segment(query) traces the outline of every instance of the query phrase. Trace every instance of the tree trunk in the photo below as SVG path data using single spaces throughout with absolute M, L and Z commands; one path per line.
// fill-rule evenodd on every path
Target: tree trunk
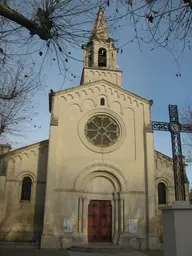
M 17 11 L 13 10 L 6 5 L 4 4 L 0 4 L 0 15 L 8 19 L 13 21 L 19 25 L 26 28 L 31 32 L 32 31 L 37 30 L 37 25 L 33 22 L 28 19 L 19 13 Z
M 10 100 L 14 98 L 15 97 L 17 96 L 15 95 L 10 94 L 12 95 L 10 95 L 0 94 L 0 99 L 6 100 Z
M 51 35 L 49 30 L 48 32 L 45 28 L 38 26 L 35 22 L 28 19 L 24 16 L 18 12 L 8 7 L 7 5 L 0 3 L 0 15 L 12 21 L 25 28 L 29 30 L 32 35 L 36 34 L 37 35 L 43 40 L 47 40 L 51 38 Z

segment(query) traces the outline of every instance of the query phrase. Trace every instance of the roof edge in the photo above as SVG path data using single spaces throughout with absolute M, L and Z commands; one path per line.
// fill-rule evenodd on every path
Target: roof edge
M 38 146 L 38 144 L 41 145 L 42 144 L 46 144 L 46 142 L 50 141 L 48 139 L 46 140 L 40 141 L 26 146 L 12 150 L 4 154 L 0 155 L 0 159 L 2 157 L 6 157 L 10 155 L 14 154 L 18 151 L 19 151 L 30 148 L 31 147 Z
M 173 159 L 165 154 L 157 150 L 153 150 L 155 151 L 155 153 L 159 154 L 164 157 L 168 159 L 166 160 L 173 161 Z
M 138 99 L 142 100 L 146 103 L 151 105 L 151 99 L 149 100 L 142 97 L 127 90 L 112 83 L 107 80 L 103 79 L 99 79 L 101 80 L 94 81 L 87 84 L 83 84 L 76 86 L 74 86 L 70 88 L 64 90 L 58 91 L 53 93 L 53 96 L 55 96 L 59 95 L 63 93 L 70 92 L 75 89 L 78 89 L 82 87 L 85 88 L 98 83 L 104 82 L 108 84 L 114 88 L 115 89 L 117 89 L 125 93 L 128 93 L 134 97 L 138 98 Z

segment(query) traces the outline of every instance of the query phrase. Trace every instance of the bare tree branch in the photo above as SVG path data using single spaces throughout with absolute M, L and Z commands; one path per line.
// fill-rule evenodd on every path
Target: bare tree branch
M 12 135 L 17 136 L 20 134 L 24 133 L 24 131 L 30 127 L 32 127 L 33 119 L 36 114 L 36 110 L 34 104 L 34 96 L 39 89 L 41 88 L 37 80 L 33 75 L 33 71 L 32 67 L 29 63 L 24 60 L 20 60 L 17 64 L 17 66 L 13 65 L 16 63 L 10 63 L 7 61 L 6 65 L 1 67 L 0 80 L 0 137 L 4 138 L 8 138 Z
M 29 30 L 32 35 L 37 35 L 43 40 L 47 40 L 51 38 L 52 36 L 50 32 L 50 31 L 52 28 L 52 23 L 49 17 L 52 13 L 54 10 L 54 8 L 45 11 L 40 8 L 38 8 L 37 12 L 37 16 L 41 22 L 40 26 L 35 22 L 28 19 L 21 14 L 4 4 L 0 4 L 0 15 L 8 19 Z
M 6 57 L 27 55 L 34 60 L 35 64 L 37 64 L 36 58 L 37 54 L 42 57 L 38 64 L 41 72 L 38 71 L 39 75 L 47 71 L 47 60 L 51 64 L 57 64 L 60 74 L 66 78 L 68 74 L 74 78 L 75 76 L 68 66 L 69 60 L 79 60 L 68 49 L 72 47 L 75 49 L 83 44 L 90 33 L 99 5 L 106 7 L 108 0 L 103 0 L 101 5 L 101 0 L 92 0 L 85 2 L 82 0 L 34 0 L 30 2 L 23 0 L 13 1 L 15 0 L 10 0 L 0 4 L 0 47 Z
M 150 0 L 135 1 L 129 0 L 92 0 L 88 1 L 80 0 L 34 0 L 30 1 L 22 0 L 8 0 L 0 3 L 0 109 L 0 133 L 4 135 L 6 131 L 11 132 L 18 130 L 17 125 L 25 120 L 25 115 L 30 108 L 26 103 L 26 108 L 22 108 L 21 102 L 27 102 L 30 97 L 40 87 L 36 86 L 29 87 L 29 84 L 33 85 L 36 77 L 41 75 L 44 71 L 48 73 L 47 64 L 49 60 L 50 65 L 57 63 L 59 74 L 63 74 L 63 80 L 68 79 L 74 79 L 77 77 L 69 67 L 70 61 L 76 60 L 80 61 L 72 51 L 73 50 L 80 47 L 87 39 L 93 26 L 96 14 L 100 5 L 105 9 L 105 15 L 111 31 L 119 33 L 122 29 L 126 32 L 126 28 L 131 27 L 135 34 L 131 39 L 129 34 L 124 33 L 124 40 L 119 42 L 120 53 L 130 43 L 137 43 L 141 51 L 143 43 L 151 44 L 151 51 L 157 48 L 162 47 L 169 51 L 177 63 L 186 48 L 191 49 L 192 17 L 192 5 L 191 0 L 186 0 L 181 3 L 181 0 Z M 25 68 L 17 61 L 24 56 L 32 62 L 35 68 L 33 74 L 27 71 L 27 77 L 25 77 Z M 9 62 L 15 72 L 10 72 Z M 16 67 L 20 70 L 16 73 Z M 179 51 L 179 56 L 175 56 Z M 179 72 L 176 76 L 180 76 Z

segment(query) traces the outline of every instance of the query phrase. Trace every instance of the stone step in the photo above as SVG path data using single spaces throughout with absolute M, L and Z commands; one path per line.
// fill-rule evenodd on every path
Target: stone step
M 0 241 L 0 248 L 39 248 L 39 245 L 37 243 L 33 242 L 18 242 Z
M 132 247 L 109 244 L 90 244 L 88 245 L 73 245 L 68 249 L 71 251 L 83 252 L 98 253 L 111 253 L 122 252 L 128 253 L 136 251 Z

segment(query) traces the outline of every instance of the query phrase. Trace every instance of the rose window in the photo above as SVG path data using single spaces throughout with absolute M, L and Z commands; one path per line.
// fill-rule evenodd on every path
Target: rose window
M 118 125 L 116 121 L 112 118 L 108 116 L 104 115 L 96 115 L 98 116 L 94 116 L 89 119 L 85 127 L 85 134 L 88 140 L 94 145 L 100 147 L 107 147 L 113 145 L 118 139 L 120 134 L 120 130 Z

